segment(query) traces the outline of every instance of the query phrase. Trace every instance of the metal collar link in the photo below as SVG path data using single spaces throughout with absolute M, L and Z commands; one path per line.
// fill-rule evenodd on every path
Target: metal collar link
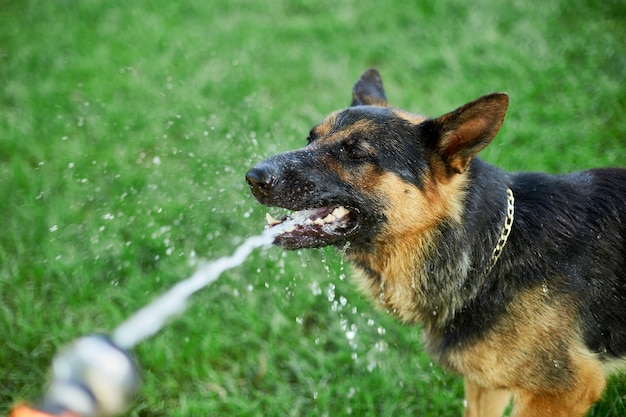
M 513 193 L 511 189 L 507 187 L 507 213 L 503 227 L 501 231 L 500 237 L 492 253 L 490 265 L 486 272 L 485 276 L 489 275 L 500 257 L 506 244 L 508 240 L 509 235 L 511 231 L 514 219 L 514 203 L 515 201 Z

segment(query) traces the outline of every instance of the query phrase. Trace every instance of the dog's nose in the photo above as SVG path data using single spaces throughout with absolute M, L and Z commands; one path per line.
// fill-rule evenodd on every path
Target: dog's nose
M 246 180 L 250 186 L 251 190 L 256 197 L 261 195 L 265 196 L 269 193 L 276 183 L 276 178 L 274 174 L 269 169 L 265 169 L 258 167 L 253 167 L 246 175 Z

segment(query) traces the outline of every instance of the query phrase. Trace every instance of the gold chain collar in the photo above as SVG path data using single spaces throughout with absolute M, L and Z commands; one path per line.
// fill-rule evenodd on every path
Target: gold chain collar
M 513 193 L 511 189 L 507 187 L 507 213 L 500 237 L 492 253 L 490 265 L 486 272 L 485 276 L 488 276 L 499 259 L 508 240 L 509 235 L 511 231 L 514 219 L 514 203 L 515 201 Z

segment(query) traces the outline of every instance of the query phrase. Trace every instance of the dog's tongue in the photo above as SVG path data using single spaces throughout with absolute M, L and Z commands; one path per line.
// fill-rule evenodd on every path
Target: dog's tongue
M 288 249 L 315 248 L 331 245 L 344 238 L 356 229 L 357 225 L 353 214 L 342 206 L 330 206 L 296 212 L 280 220 L 275 219 L 270 215 L 266 214 L 267 227 L 276 228 L 277 234 L 273 243 Z

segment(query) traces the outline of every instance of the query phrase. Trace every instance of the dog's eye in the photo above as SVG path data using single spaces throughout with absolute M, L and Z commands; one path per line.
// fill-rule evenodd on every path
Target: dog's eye
M 350 158 L 355 159 L 361 159 L 365 157 L 366 156 L 366 152 L 358 147 L 352 147 L 348 149 L 348 154 Z
M 354 160 L 360 160 L 365 158 L 369 155 L 368 151 L 361 146 L 357 143 L 349 143 L 344 146 L 343 150 L 348 157 Z

